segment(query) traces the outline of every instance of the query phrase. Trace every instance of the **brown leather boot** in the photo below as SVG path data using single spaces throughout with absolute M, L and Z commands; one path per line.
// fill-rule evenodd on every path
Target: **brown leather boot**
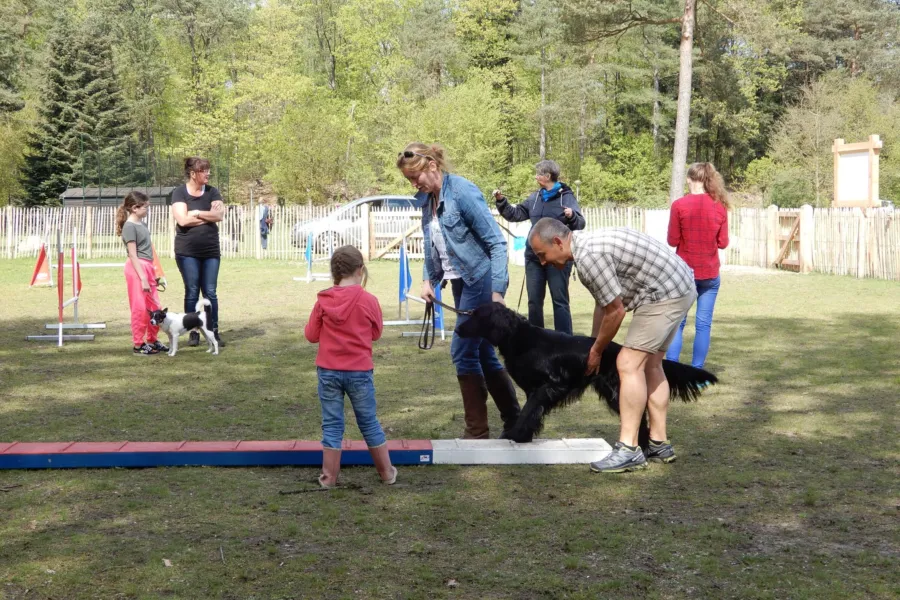
M 520 412 L 520 406 L 516 396 L 516 391 L 514 383 L 506 370 L 502 370 L 484 374 L 487 388 L 496 405 L 499 410 L 504 426 L 503 428 L 504 432 L 509 430 L 514 426 L 518 419 Z
M 373 462 L 380 477 L 383 483 L 387 485 L 393 485 L 396 481 L 398 471 L 391 462 L 387 445 L 386 443 L 379 446 L 369 448 L 370 455 L 372 456 Z
M 478 374 L 457 375 L 461 391 L 464 408 L 465 431 L 463 437 L 465 439 L 487 439 L 489 435 L 489 429 L 487 407 L 487 397 L 488 393 L 484 377 Z
M 323 460 L 322 473 L 319 477 L 318 481 L 323 488 L 329 489 L 335 487 L 337 484 L 340 471 L 341 449 L 323 448 Z

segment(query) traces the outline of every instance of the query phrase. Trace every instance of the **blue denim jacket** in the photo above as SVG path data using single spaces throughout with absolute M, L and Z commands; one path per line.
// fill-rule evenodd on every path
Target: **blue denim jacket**
M 508 284 L 506 241 L 490 211 L 479 188 L 465 178 L 445 173 L 436 214 L 445 239 L 450 264 L 460 275 L 466 285 L 473 285 L 482 279 L 486 273 L 491 272 L 492 292 L 505 294 Z M 422 227 L 424 235 L 424 246 L 425 260 L 423 277 L 431 282 L 435 288 L 441 283 L 443 272 L 440 259 L 432 244 L 430 226 L 433 216 L 427 193 L 421 192 L 415 195 L 422 208 Z

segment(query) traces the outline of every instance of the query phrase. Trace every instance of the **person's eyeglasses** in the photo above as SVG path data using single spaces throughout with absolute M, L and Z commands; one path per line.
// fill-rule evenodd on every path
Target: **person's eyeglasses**
M 401 156 L 405 158 L 410 159 L 414 157 L 414 156 L 418 156 L 426 159 L 427 160 L 434 160 L 434 159 L 426 155 L 411 151 L 405 149 L 405 151 L 398 153 L 398 157 Z

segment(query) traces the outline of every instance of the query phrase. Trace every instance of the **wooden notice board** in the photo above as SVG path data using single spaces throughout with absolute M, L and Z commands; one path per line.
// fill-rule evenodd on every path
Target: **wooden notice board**
M 833 207 L 854 207 L 867 208 L 880 206 L 879 191 L 879 154 L 883 144 L 878 135 L 870 135 L 867 141 L 848 144 L 842 139 L 835 139 L 832 148 L 834 155 L 834 190 Z

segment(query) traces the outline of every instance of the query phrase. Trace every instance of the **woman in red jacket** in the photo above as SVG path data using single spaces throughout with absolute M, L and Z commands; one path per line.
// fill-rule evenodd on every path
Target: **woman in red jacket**
M 711 163 L 693 163 L 688 170 L 687 179 L 690 193 L 674 202 L 671 207 L 668 231 L 668 244 L 676 248 L 676 252 L 693 270 L 698 295 L 695 322 L 696 329 L 691 364 L 695 367 L 703 367 L 709 350 L 713 312 L 720 283 L 720 264 L 718 250 L 728 247 L 728 198 L 722 177 Z M 666 360 L 678 361 L 682 345 L 682 335 L 686 322 L 685 316 L 666 354 Z

